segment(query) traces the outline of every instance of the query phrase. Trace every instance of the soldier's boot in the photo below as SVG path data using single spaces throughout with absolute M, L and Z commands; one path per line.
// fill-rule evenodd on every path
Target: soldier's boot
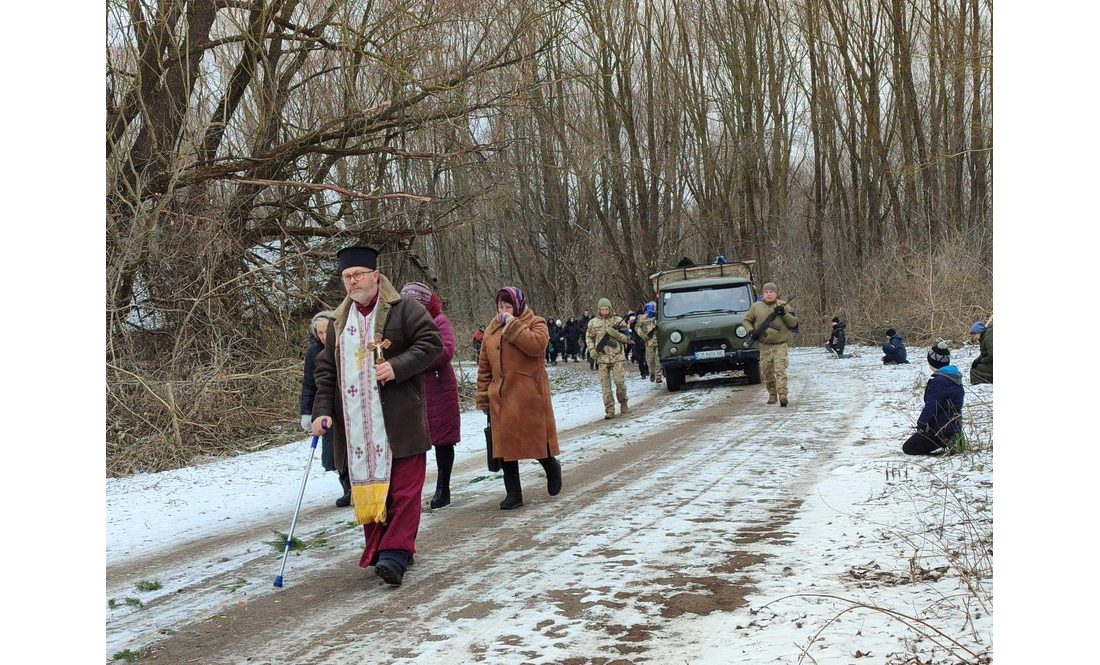
M 351 487 L 350 478 L 347 471 L 346 473 L 340 475 L 339 479 L 343 489 L 344 489 L 344 494 L 339 498 L 335 502 L 336 507 L 347 507 L 351 505 Z
M 784 394 L 779 396 L 779 402 L 781 407 L 784 407 L 788 406 L 788 400 L 787 395 Z
M 513 461 L 509 462 L 505 461 L 502 466 L 506 491 L 506 498 L 499 503 L 501 510 L 511 510 L 519 507 L 523 505 L 522 493 L 519 472 L 519 466 L 518 461 Z
M 774 393 L 769 393 L 769 397 L 767 403 L 768 404 L 775 404 L 778 400 L 777 395 Z
M 627 414 L 628 412 L 628 404 L 626 401 L 622 401 L 621 403 L 620 401 L 620 414 Z
M 547 491 L 550 496 L 555 496 L 559 494 L 562 488 L 562 479 L 560 463 L 552 455 L 538 460 L 544 469 L 547 479 Z

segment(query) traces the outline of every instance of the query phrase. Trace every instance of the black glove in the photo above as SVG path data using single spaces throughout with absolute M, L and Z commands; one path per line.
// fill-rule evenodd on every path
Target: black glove
M 786 310 L 784 306 L 780 305 L 780 306 L 776 307 L 774 311 L 777 317 L 778 316 L 783 316 L 786 314 Z

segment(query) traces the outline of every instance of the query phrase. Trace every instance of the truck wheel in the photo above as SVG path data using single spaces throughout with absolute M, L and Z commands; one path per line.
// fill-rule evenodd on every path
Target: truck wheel
M 680 390 L 684 381 L 684 374 L 679 372 L 669 371 L 665 371 L 665 380 L 666 386 L 669 392 L 676 392 Z
M 747 360 L 745 363 L 744 371 L 749 384 L 760 384 L 762 381 L 759 360 Z

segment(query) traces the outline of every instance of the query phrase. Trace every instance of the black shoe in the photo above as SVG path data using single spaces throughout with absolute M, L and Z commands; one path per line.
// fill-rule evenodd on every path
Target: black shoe
M 351 504 L 351 495 L 349 491 L 335 501 L 335 507 L 349 507 Z
M 433 509 L 437 509 L 449 505 L 450 501 L 449 488 L 437 487 L 436 491 L 431 501 L 430 506 Z
M 511 510 L 523 506 L 522 494 L 513 494 L 509 493 L 504 500 L 501 501 L 499 505 L 501 510 Z
M 788 406 L 788 400 L 786 396 L 782 395 L 779 400 L 780 406 L 784 407 Z

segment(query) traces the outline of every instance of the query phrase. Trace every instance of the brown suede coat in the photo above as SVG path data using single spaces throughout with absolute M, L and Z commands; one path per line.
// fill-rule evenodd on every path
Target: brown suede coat
M 393 368 L 395 378 L 380 388 L 380 396 L 387 436 L 394 458 L 402 458 L 425 452 L 431 448 L 427 422 L 421 375 L 443 352 L 441 335 L 428 311 L 417 300 L 401 297 L 384 275 L 380 277 L 377 307 L 380 320 L 384 321 L 383 338 L 391 342 L 391 346 L 383 350 L 383 356 Z M 336 343 L 328 343 L 318 355 L 314 378 L 317 390 L 313 406 L 313 419 L 327 415 L 333 419 L 334 453 L 337 469 L 342 475 L 347 467 L 346 437 L 342 400 L 338 391 L 338 370 L 336 364 Z M 350 310 L 355 304 L 347 297 L 335 311 L 336 319 L 329 324 L 328 341 L 339 340 L 346 324 Z
M 560 454 L 548 378 L 544 364 L 549 334 L 546 322 L 528 307 L 505 327 L 496 318 L 486 327 L 479 363 L 476 403 L 478 409 L 490 409 L 494 456 L 509 461 L 524 459 L 538 459 Z

